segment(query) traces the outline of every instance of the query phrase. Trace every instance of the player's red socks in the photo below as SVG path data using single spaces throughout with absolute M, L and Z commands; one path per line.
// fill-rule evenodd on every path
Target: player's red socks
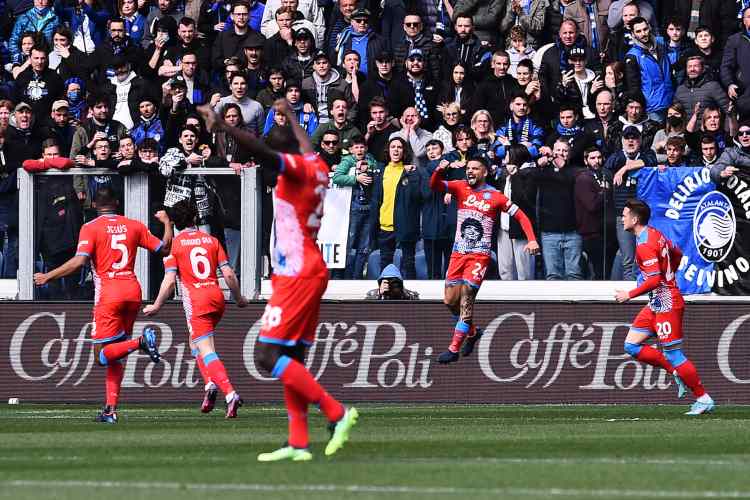
M 342 404 L 325 391 L 322 387 L 302 364 L 295 360 L 287 356 L 280 356 L 272 372 L 273 376 L 280 379 L 286 387 L 289 387 L 305 398 L 308 402 L 317 404 L 329 421 L 334 422 L 339 420 L 343 417 L 345 410 Z
M 650 365 L 663 368 L 665 370 L 670 374 L 673 374 L 674 368 L 665 357 L 662 352 L 648 345 L 641 345 L 640 351 L 636 357 L 637 360 Z
M 211 381 L 209 374 L 202 357 L 200 354 L 198 349 L 192 349 L 191 352 L 194 357 L 197 366 L 199 370 L 204 381 L 204 385 L 208 385 Z
M 108 362 L 107 364 L 125 357 L 139 348 L 140 342 L 139 338 L 112 343 L 104 347 L 100 352 L 100 357 L 104 357 Z
M 464 321 L 460 320 L 455 325 L 453 336 L 449 349 L 450 351 L 455 353 L 459 351 L 463 343 L 467 336 L 473 334 L 473 325 Z
M 696 398 L 703 396 L 706 392 L 698 375 L 696 368 L 690 360 L 686 360 L 675 369 L 677 373 L 682 380 L 692 391 Z
M 227 395 L 234 391 L 232 384 L 230 382 L 223 363 L 215 352 L 211 352 L 203 357 L 203 362 L 207 371 L 211 381 L 215 383 L 224 394 Z
M 118 403 L 121 385 L 124 374 L 124 366 L 118 361 L 111 361 L 106 368 L 106 381 L 105 383 L 106 393 L 105 397 L 106 401 L 106 405 L 115 408 Z
M 298 448 L 307 448 L 309 444 L 309 438 L 307 420 L 308 403 L 305 397 L 299 394 L 290 387 L 285 384 L 284 389 L 285 400 L 288 413 L 288 444 L 293 447 Z

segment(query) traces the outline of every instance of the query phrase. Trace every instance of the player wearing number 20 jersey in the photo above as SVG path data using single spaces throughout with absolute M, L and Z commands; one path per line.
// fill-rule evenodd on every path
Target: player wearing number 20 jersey
M 637 360 L 663 369 L 674 376 L 678 391 L 678 397 L 683 397 L 686 392 L 685 386 L 689 387 L 697 399 L 687 415 L 695 415 L 712 411 L 715 404 L 703 387 L 695 367 L 682 352 L 684 300 L 677 285 L 675 274 L 682 258 L 682 252 L 658 230 L 647 225 L 651 214 L 650 207 L 640 200 L 629 200 L 624 207 L 622 216 L 624 229 L 635 234 L 637 242 L 636 251 L 636 260 L 641 271 L 640 285 L 631 291 L 617 290 L 615 297 L 618 302 L 625 302 L 648 292 L 649 300 L 634 320 L 626 338 L 624 347 L 626 352 Z M 660 351 L 645 343 L 648 338 L 656 336 Z

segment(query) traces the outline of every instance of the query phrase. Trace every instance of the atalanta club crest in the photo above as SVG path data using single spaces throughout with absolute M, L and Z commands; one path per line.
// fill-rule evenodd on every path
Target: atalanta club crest
M 717 191 L 706 193 L 699 202 L 696 208 L 693 219 L 693 234 L 695 245 L 703 259 L 709 262 L 720 262 L 724 260 L 732 249 L 736 233 L 736 217 L 730 200 L 723 194 Z

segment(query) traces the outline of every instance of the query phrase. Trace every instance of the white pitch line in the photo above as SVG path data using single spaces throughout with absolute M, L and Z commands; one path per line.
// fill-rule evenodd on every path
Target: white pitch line
M 16 480 L 0 482 L 1 486 L 22 488 L 26 487 L 35 488 L 121 488 L 206 491 L 267 492 L 347 493 L 352 494 L 360 493 L 379 494 L 450 495 L 505 495 L 528 496 L 585 497 L 603 498 L 607 497 L 622 498 L 692 498 L 703 499 L 726 498 L 750 498 L 750 491 L 710 491 L 643 490 L 600 489 L 532 488 L 476 488 L 442 487 L 351 485 L 319 484 L 306 484 L 294 485 L 250 483 L 220 484 L 165 482 L 80 481 L 50 481 Z

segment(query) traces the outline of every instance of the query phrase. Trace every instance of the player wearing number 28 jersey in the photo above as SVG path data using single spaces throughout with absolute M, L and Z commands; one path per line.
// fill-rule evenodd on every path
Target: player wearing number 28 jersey
M 286 445 L 276 450 L 258 455 L 258 460 L 264 462 L 283 460 L 303 461 L 312 459 L 308 446 L 307 410 L 310 404 L 317 405 L 329 421 L 332 434 L 324 453 L 329 456 L 339 450 L 348 439 L 351 428 L 355 425 L 358 414 L 355 408 L 346 408 L 326 391 L 304 366 L 305 348 L 314 341 L 322 295 L 327 287 L 328 273 L 316 240 L 323 213 L 323 202 L 328 183 L 328 165 L 314 153 L 308 137 L 301 128 L 285 99 L 274 103 L 277 114 L 283 114 L 292 127 L 274 127 L 265 143 L 246 132 L 222 123 L 209 107 L 198 108 L 210 129 L 216 124 L 231 135 L 256 158 L 268 185 L 276 185 L 274 193 L 274 225 L 272 261 L 273 269 L 272 283 L 273 291 L 263 314 L 256 352 L 256 361 L 260 367 L 282 382 L 288 414 L 289 436 Z
M 682 321 L 685 303 L 676 281 L 675 273 L 682 257 L 682 252 L 658 230 L 647 225 L 650 217 L 650 207 L 640 200 L 629 200 L 623 210 L 623 229 L 634 233 L 637 239 L 636 260 L 641 272 L 639 287 L 629 291 L 617 290 L 615 297 L 618 302 L 625 302 L 632 298 L 648 293 L 649 300 L 634 320 L 625 341 L 625 351 L 639 361 L 664 369 L 675 377 L 679 397 L 684 397 L 686 384 L 698 400 L 686 414 L 695 415 L 712 411 L 715 404 L 703 387 L 694 365 L 687 359 L 682 351 L 683 331 Z M 651 337 L 656 337 L 658 346 L 662 348 L 662 352 L 644 343 Z
M 488 172 L 488 166 L 485 159 L 470 159 L 466 167 L 466 180 L 446 181 L 442 178 L 448 161 L 443 161 L 434 172 L 430 181 L 430 188 L 435 191 L 446 191 L 455 197 L 458 209 L 455 241 L 446 276 L 444 302 L 452 313 L 456 322 L 451 343 L 448 350 L 438 355 L 438 362 L 445 365 L 459 360 L 459 349 L 464 356 L 469 356 L 482 333 L 473 323 L 473 304 L 491 259 L 492 240 L 496 221 L 502 211 L 506 212 L 518 220 L 529 242 L 526 248 L 527 252 L 536 253 L 539 249 L 530 220 L 526 215 L 502 193 L 485 183 Z
M 97 192 L 95 200 L 99 217 L 84 225 L 80 232 L 76 255 L 61 266 L 45 274 L 39 273 L 34 276 L 35 282 L 40 285 L 52 279 L 70 274 L 90 260 L 95 288 L 94 309 L 94 320 L 91 334 L 98 363 L 107 368 L 106 379 L 106 407 L 97 417 L 97 421 L 114 424 L 117 420 L 116 411 L 124 369 L 119 360 L 138 349 L 146 351 L 154 362 L 159 362 L 159 357 L 154 330 L 146 328 L 140 338 L 130 339 L 141 302 L 141 288 L 133 271 L 138 247 L 163 255 L 168 254 L 172 238 L 171 223 L 165 212 L 161 211 L 155 215 L 166 226 L 163 241 L 152 235 L 142 223 L 116 214 L 117 201 L 110 188 L 102 188 Z

